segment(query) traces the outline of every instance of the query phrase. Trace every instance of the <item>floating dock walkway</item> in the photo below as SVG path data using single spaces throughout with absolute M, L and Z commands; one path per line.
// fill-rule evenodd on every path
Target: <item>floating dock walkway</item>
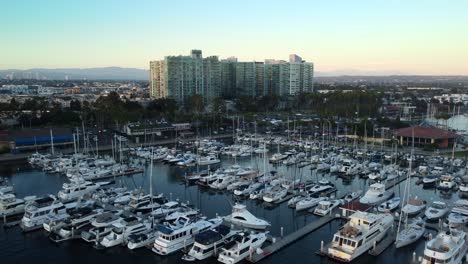
M 290 245 L 299 240 L 306 235 L 318 229 L 328 223 L 332 222 L 332 220 L 341 219 L 333 214 L 322 217 L 319 219 L 290 234 L 281 238 L 277 238 L 276 242 L 268 246 L 263 249 L 263 253 L 261 254 L 251 253 L 253 254 L 246 259 L 252 263 L 256 263 L 286 247 Z M 336 214 L 336 211 L 332 212 Z

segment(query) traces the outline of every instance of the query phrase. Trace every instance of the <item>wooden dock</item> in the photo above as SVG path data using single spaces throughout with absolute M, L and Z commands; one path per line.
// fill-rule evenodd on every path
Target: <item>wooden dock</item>
M 263 253 L 259 254 L 253 253 L 252 256 L 247 258 L 248 261 L 252 263 L 256 263 L 286 247 L 290 245 L 299 240 L 306 235 L 318 229 L 326 224 L 331 222 L 336 219 L 338 219 L 333 213 L 332 215 L 328 215 L 321 218 L 313 222 L 290 234 L 282 238 L 277 238 L 277 241 L 268 246 L 263 249 Z M 336 211 L 332 212 L 336 214 Z

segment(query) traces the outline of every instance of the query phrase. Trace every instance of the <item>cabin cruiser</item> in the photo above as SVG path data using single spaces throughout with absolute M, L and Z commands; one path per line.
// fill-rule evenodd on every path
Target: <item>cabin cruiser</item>
M 155 240 L 158 235 L 158 233 L 151 229 L 145 232 L 137 234 L 132 234 L 128 236 L 127 241 L 128 239 L 128 243 L 127 245 L 128 249 L 132 250 L 147 246 L 152 244 Z
M 387 191 L 385 185 L 381 183 L 375 183 L 371 185 L 370 186 L 368 190 L 363 197 L 360 198 L 360 203 L 365 204 L 374 205 L 379 204 L 389 199 L 393 194 L 393 192 L 389 191 Z
M 378 209 L 379 212 L 383 213 L 392 211 L 398 208 L 400 204 L 401 200 L 400 197 L 395 197 L 388 200 L 379 205 L 377 209 Z
M 457 264 L 462 263 L 464 257 L 467 251 L 468 245 L 468 239 L 466 233 L 463 231 L 452 229 L 448 231 L 443 231 L 439 232 L 435 238 L 426 243 L 424 251 L 424 255 L 421 264 L 445 263 L 448 264 Z
M 102 213 L 102 209 L 95 210 L 90 207 L 80 207 L 82 208 L 77 208 L 70 210 L 70 217 L 64 220 L 65 224 L 57 231 L 50 233 L 49 237 L 52 241 L 57 242 L 72 238 L 73 238 L 74 232 L 80 232 L 82 228 L 84 228 L 90 225 L 93 218 Z
M 175 212 L 179 210 L 181 206 L 179 203 L 179 202 L 174 201 L 170 201 L 166 203 L 165 203 L 158 208 L 152 211 L 151 214 L 153 216 L 156 218 L 160 218 L 165 217 L 169 214 Z
M 237 179 L 235 176 L 229 175 L 222 175 L 224 176 L 219 176 L 216 180 L 210 183 L 209 186 L 214 189 L 221 190 L 225 189 L 228 185 L 232 183 Z
M 350 202 L 356 200 L 362 195 L 362 191 L 360 189 L 359 191 L 351 192 L 345 195 L 345 197 L 343 199 L 344 202 Z
M 453 189 L 456 185 L 454 179 L 454 177 L 450 175 L 441 175 L 439 181 L 439 183 L 438 188 L 441 189 L 445 190 L 449 190 Z
M 386 214 L 375 214 L 358 211 L 349 217 L 349 221 L 336 233 L 330 245 L 327 249 L 328 256 L 334 259 L 345 262 L 350 262 L 367 251 L 377 242 L 381 241 L 393 224 L 393 216 Z
M 110 184 L 109 182 L 95 183 L 89 181 L 77 180 L 70 183 L 64 183 L 60 192 L 59 190 L 58 196 L 61 200 L 65 201 L 74 200 L 78 199 L 89 193 L 93 192 L 102 186 L 104 186 Z
M 411 222 L 406 224 L 404 228 L 397 233 L 395 244 L 395 248 L 400 248 L 406 246 L 415 242 L 420 239 L 423 235 L 425 231 L 425 223 L 422 219 L 422 218 L 419 217 L 411 220 L 407 220 Z
M 287 158 L 288 156 L 289 155 L 278 153 L 274 153 L 276 154 L 273 154 L 271 158 L 269 160 L 270 163 L 278 163 Z
M 50 195 L 42 198 L 36 199 L 33 203 L 29 204 L 25 207 L 25 213 L 21 221 L 20 226 L 24 232 L 30 231 L 41 228 L 45 222 L 49 220 L 48 217 L 52 215 L 56 215 L 65 213 L 68 208 L 76 207 L 76 203 L 70 203 L 65 205 L 54 196 Z
M 245 259 L 249 255 L 251 251 L 254 251 L 259 248 L 263 245 L 267 238 L 265 233 L 249 233 L 251 234 L 244 233 L 240 233 L 235 236 L 234 241 L 228 245 L 223 250 L 218 257 L 218 261 L 222 263 L 229 264 L 234 264 L 239 262 Z
M 448 210 L 448 208 L 445 202 L 439 201 L 435 201 L 426 209 L 425 214 L 427 220 L 437 220 L 441 218 L 447 214 Z
M 112 230 L 112 226 L 104 226 L 100 227 L 93 227 L 86 231 L 82 231 L 81 234 L 81 238 L 86 242 L 93 243 L 91 242 L 99 243 L 101 239 L 109 234 Z
M 200 157 L 197 161 L 197 162 L 199 166 L 211 165 L 215 164 L 220 163 L 220 159 L 214 156 L 208 156 L 204 157 Z
M 200 211 L 197 209 L 192 208 L 188 206 L 183 206 L 176 209 L 178 210 L 167 215 L 164 219 L 166 221 L 172 221 L 176 220 L 180 217 L 184 217 L 184 216 L 189 218 L 192 217 L 199 215 Z
M 110 211 L 104 212 L 96 216 L 91 222 L 92 226 L 97 227 L 106 227 L 118 222 L 122 219 L 120 216 L 121 215 L 123 211 L 119 210 L 113 210 L 115 211 Z
M 437 182 L 439 178 L 438 177 L 433 175 L 429 175 L 429 176 L 424 177 L 422 183 L 423 181 L 423 186 L 424 188 L 428 188 L 435 187 Z
M 14 189 L 12 185 L 10 184 L 9 183 L 6 178 L 0 177 L 0 194 L 5 194 L 12 193 Z
M 1 194 L 0 192 L 0 217 L 2 217 L 6 216 L 6 217 L 23 213 L 26 205 L 33 202 L 36 198 L 36 196 L 29 196 L 25 197 L 22 199 L 17 198 L 14 194 L 10 193 L 6 194 Z
M 409 216 L 413 216 L 418 214 L 424 210 L 426 206 L 426 201 L 420 199 L 414 198 L 415 199 L 410 199 L 407 204 L 403 206 L 402 211 L 404 213 Z
M 306 197 L 306 198 L 299 201 L 295 204 L 296 211 L 304 210 L 317 206 L 320 202 L 329 200 L 328 199 L 328 197 L 320 197 L 316 198 L 312 197 Z
M 318 182 L 318 184 L 316 184 L 309 189 L 308 191 L 310 195 L 315 196 L 316 196 L 324 192 L 330 191 L 335 188 L 334 185 L 327 180 L 323 179 Z
M 257 229 L 266 229 L 271 224 L 266 221 L 262 219 L 260 219 L 256 217 L 247 210 L 245 205 L 241 204 L 235 204 L 233 207 L 232 214 L 225 217 L 225 220 L 235 225 L 237 225 L 248 228 Z
M 218 256 L 218 254 L 225 246 L 230 244 L 231 241 L 234 241 L 235 236 L 241 232 L 237 230 L 231 230 L 231 228 L 225 225 L 220 225 L 216 227 L 208 230 L 207 230 L 196 235 L 194 244 L 188 253 L 188 256 L 192 257 L 198 260 L 203 260 L 208 258 L 212 256 Z
M 341 204 L 341 200 L 328 200 L 324 201 L 320 201 L 315 209 L 313 213 L 316 215 L 323 216 L 330 214 L 331 212 Z
M 122 244 L 130 235 L 142 233 L 148 231 L 151 227 L 151 223 L 142 221 L 140 217 L 130 216 L 123 219 L 119 222 L 112 225 L 112 231 L 108 235 L 104 236 L 102 240 L 100 241 L 100 245 L 107 248 Z
M 447 216 L 447 221 L 450 227 L 454 227 L 463 226 L 467 224 L 468 224 L 468 200 L 464 199 L 460 199 L 454 203 L 453 207 L 448 217 Z
M 174 224 L 157 225 L 157 227 L 159 234 L 155 241 L 153 246 L 152 251 L 159 255 L 167 255 L 178 251 L 185 247 L 193 244 L 195 240 L 195 235 L 220 225 L 222 222 L 222 218 L 216 218 L 208 220 L 202 219 L 192 222 L 189 218 L 185 217 L 181 217 L 176 220 Z
M 459 195 L 462 197 L 468 197 L 468 176 L 464 176 L 466 177 L 462 177 L 460 182 L 459 185 Z
M 288 190 L 286 189 L 281 187 L 279 188 L 275 188 L 268 192 L 263 195 L 263 201 L 267 202 L 268 203 L 273 203 L 278 201 L 282 199 L 287 196 Z
M 245 185 L 235 190 L 234 189 L 234 194 L 238 196 L 242 196 L 244 195 L 248 196 L 253 192 L 265 186 L 263 185 L 265 184 L 258 182 L 256 182 L 249 185 Z

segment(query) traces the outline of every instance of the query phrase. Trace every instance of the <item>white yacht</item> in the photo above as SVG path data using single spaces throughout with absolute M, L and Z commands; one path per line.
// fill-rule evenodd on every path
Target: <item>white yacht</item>
M 245 259 L 249 255 L 251 251 L 254 251 L 259 248 L 263 245 L 267 238 L 265 233 L 256 233 L 258 234 L 252 233 L 248 234 L 244 233 L 236 234 L 232 245 L 223 249 L 218 258 L 219 262 L 227 264 L 234 264 L 239 262 Z
M 296 211 L 299 211 L 309 209 L 316 206 L 321 202 L 326 201 L 330 198 L 326 197 L 320 197 L 316 198 L 312 197 L 307 197 L 299 201 L 295 204 Z
M 241 226 L 248 228 L 257 229 L 266 229 L 271 224 L 266 221 L 267 220 L 260 219 L 256 217 L 247 210 L 245 205 L 241 204 L 235 204 L 233 207 L 232 214 L 225 217 L 225 220 L 233 224 Z
M 318 203 L 317 207 L 315 208 L 313 213 L 316 215 L 323 216 L 330 214 L 333 210 L 334 209 L 338 207 L 341 203 L 341 201 L 339 200 L 325 200 L 327 201 L 322 201 Z
M 93 227 L 90 229 L 86 231 L 82 231 L 81 234 L 81 238 L 86 242 L 92 243 L 92 242 L 96 243 L 101 241 L 102 238 L 106 236 L 112 232 L 112 226 L 107 226 L 109 227 Z
M 208 220 L 202 219 L 193 222 L 188 218 L 182 217 L 177 219 L 174 224 L 158 225 L 158 229 L 159 235 L 156 239 L 153 246 L 152 251 L 160 255 L 167 255 L 178 251 L 185 247 L 189 246 L 193 244 L 195 235 L 212 228 L 219 226 L 222 222 L 222 218 L 216 218 Z
M 368 190 L 363 197 L 360 198 L 360 203 L 365 204 L 374 205 L 379 204 L 387 200 L 393 195 L 393 191 L 387 191 L 385 185 L 381 183 L 375 183 L 371 185 L 370 186 Z
M 424 255 L 421 264 L 432 264 L 436 263 L 455 264 L 461 264 L 465 255 L 467 251 L 468 245 L 468 239 L 466 233 L 463 231 L 453 229 L 449 231 L 442 231 L 434 238 L 425 244 Z
M 276 188 L 271 191 L 264 194 L 263 197 L 263 201 L 267 202 L 268 203 L 273 203 L 278 201 L 282 199 L 287 196 L 288 190 L 280 187 L 281 188 Z
M 420 239 L 423 235 L 425 231 L 425 222 L 419 217 L 417 218 L 412 220 L 408 223 L 406 224 L 404 228 L 397 233 L 395 244 L 396 248 L 398 248 L 403 247 L 415 242 Z
M 122 212 L 121 210 L 117 210 L 113 211 L 110 211 L 102 213 L 98 215 L 91 221 L 91 225 L 95 227 L 107 227 L 113 224 L 119 222 L 122 218 L 119 216 L 123 213 Z
M 25 207 L 25 213 L 21 221 L 20 226 L 24 232 L 30 231 L 41 228 L 48 219 L 49 215 L 54 215 L 66 213 L 67 207 L 54 196 L 50 195 L 42 198 L 37 199 L 32 203 Z M 70 205 L 70 207 L 76 206 L 76 204 Z
M 451 211 L 448 217 L 447 216 L 447 221 L 450 227 L 452 227 L 465 226 L 468 222 L 468 200 L 464 199 L 460 199 L 455 202 Z
M 381 214 L 375 214 L 363 212 L 357 212 L 350 216 L 348 223 L 336 233 L 330 245 L 327 249 L 327 253 L 329 257 L 345 262 L 350 262 L 367 251 L 373 246 L 374 242 L 378 242 L 383 239 L 387 232 L 391 227 L 393 223 L 393 218 L 391 215 Z
M 418 214 L 424 210 L 426 206 L 426 201 L 420 199 L 414 198 L 415 199 L 410 199 L 407 204 L 403 206 L 402 211 L 404 213 L 409 216 L 413 216 Z
M 132 250 L 147 246 L 152 244 L 155 240 L 158 235 L 158 233 L 154 230 L 151 229 L 147 231 L 142 233 L 137 234 L 133 234 L 128 237 L 128 242 L 127 247 Z
M 446 203 L 441 201 L 435 201 L 426 209 L 425 214 L 427 220 L 437 220 L 441 218 L 446 215 L 449 209 L 448 208 Z
M 192 208 L 188 206 L 183 206 L 176 209 L 178 210 L 167 215 L 164 219 L 166 221 L 172 221 L 176 220 L 180 217 L 188 217 L 188 218 L 197 216 L 200 212 L 198 209 Z
M 195 258 L 193 259 L 202 260 L 208 258 L 212 256 L 217 256 L 219 252 L 229 244 L 240 231 L 236 230 L 231 230 L 228 226 L 220 225 L 212 229 L 207 230 L 195 236 L 195 242 L 193 246 L 188 253 L 188 256 Z
M 237 179 L 235 176 L 229 175 L 224 175 L 219 177 L 216 180 L 208 185 L 214 189 L 221 190 L 225 189 L 228 185 L 232 183 Z
M 122 244 L 130 235 L 134 234 L 138 234 L 146 232 L 151 228 L 151 223 L 142 221 L 142 219 L 134 216 L 129 217 L 125 218 L 121 221 L 112 225 L 112 231 L 107 235 L 100 241 L 100 245 L 107 248 Z
M 377 207 L 378 211 L 382 213 L 389 212 L 390 212 L 398 208 L 401 202 L 401 201 L 400 197 L 394 197 L 384 202 Z
M 80 198 L 87 194 L 88 194 L 96 190 L 100 187 L 109 184 L 109 182 L 98 183 L 94 183 L 89 181 L 86 181 L 79 180 L 69 183 L 64 183 L 60 192 L 59 190 L 58 196 L 61 200 L 66 201 L 71 200 L 75 200 Z
M 215 164 L 220 163 L 220 159 L 214 156 L 208 156 L 204 157 L 200 157 L 197 161 L 198 165 L 201 166 L 211 165 Z
M 455 181 L 453 176 L 449 175 L 441 175 L 439 181 L 439 183 L 438 188 L 441 189 L 445 190 L 449 190 L 453 189 L 456 185 Z
M 310 195 L 315 196 L 319 195 L 324 192 L 330 191 L 335 188 L 333 184 L 330 181 L 323 179 L 318 182 L 318 183 L 311 187 L 308 191 Z
M 22 199 L 17 198 L 14 194 L 10 193 L 6 194 L 1 194 L 0 192 L 0 217 L 9 216 L 15 215 L 23 213 L 26 205 L 33 202 L 36 198 L 36 196 L 31 196 L 25 197 Z
M 174 201 L 170 201 L 166 203 L 165 203 L 158 208 L 152 211 L 151 214 L 156 218 L 160 218 L 165 217 L 169 214 L 175 212 L 180 209 L 181 204 L 180 206 L 179 202 Z

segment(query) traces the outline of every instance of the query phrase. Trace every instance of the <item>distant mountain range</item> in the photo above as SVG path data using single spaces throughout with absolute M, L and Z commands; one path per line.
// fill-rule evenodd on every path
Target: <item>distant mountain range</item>
M 148 70 L 133 68 L 109 67 L 103 67 L 101 68 L 70 68 L 50 69 L 38 68 L 23 70 L 10 69 L 8 70 L 0 70 L 0 78 L 29 79 L 54 80 L 121 80 L 148 80 L 149 76 Z
M 54 69 L 36 68 L 24 70 L 11 69 L 7 70 L 0 70 L 0 79 L 8 78 L 19 79 L 57 80 L 143 80 L 145 81 L 149 79 L 149 71 L 145 69 L 114 67 L 103 67 L 99 68 L 64 68 Z M 395 81 L 399 80 L 435 81 L 466 81 L 468 76 L 451 76 L 409 75 L 411 74 L 395 71 L 365 71 L 349 69 L 323 72 L 315 72 L 316 81 L 336 81 L 353 82 L 363 80 L 391 80 Z

